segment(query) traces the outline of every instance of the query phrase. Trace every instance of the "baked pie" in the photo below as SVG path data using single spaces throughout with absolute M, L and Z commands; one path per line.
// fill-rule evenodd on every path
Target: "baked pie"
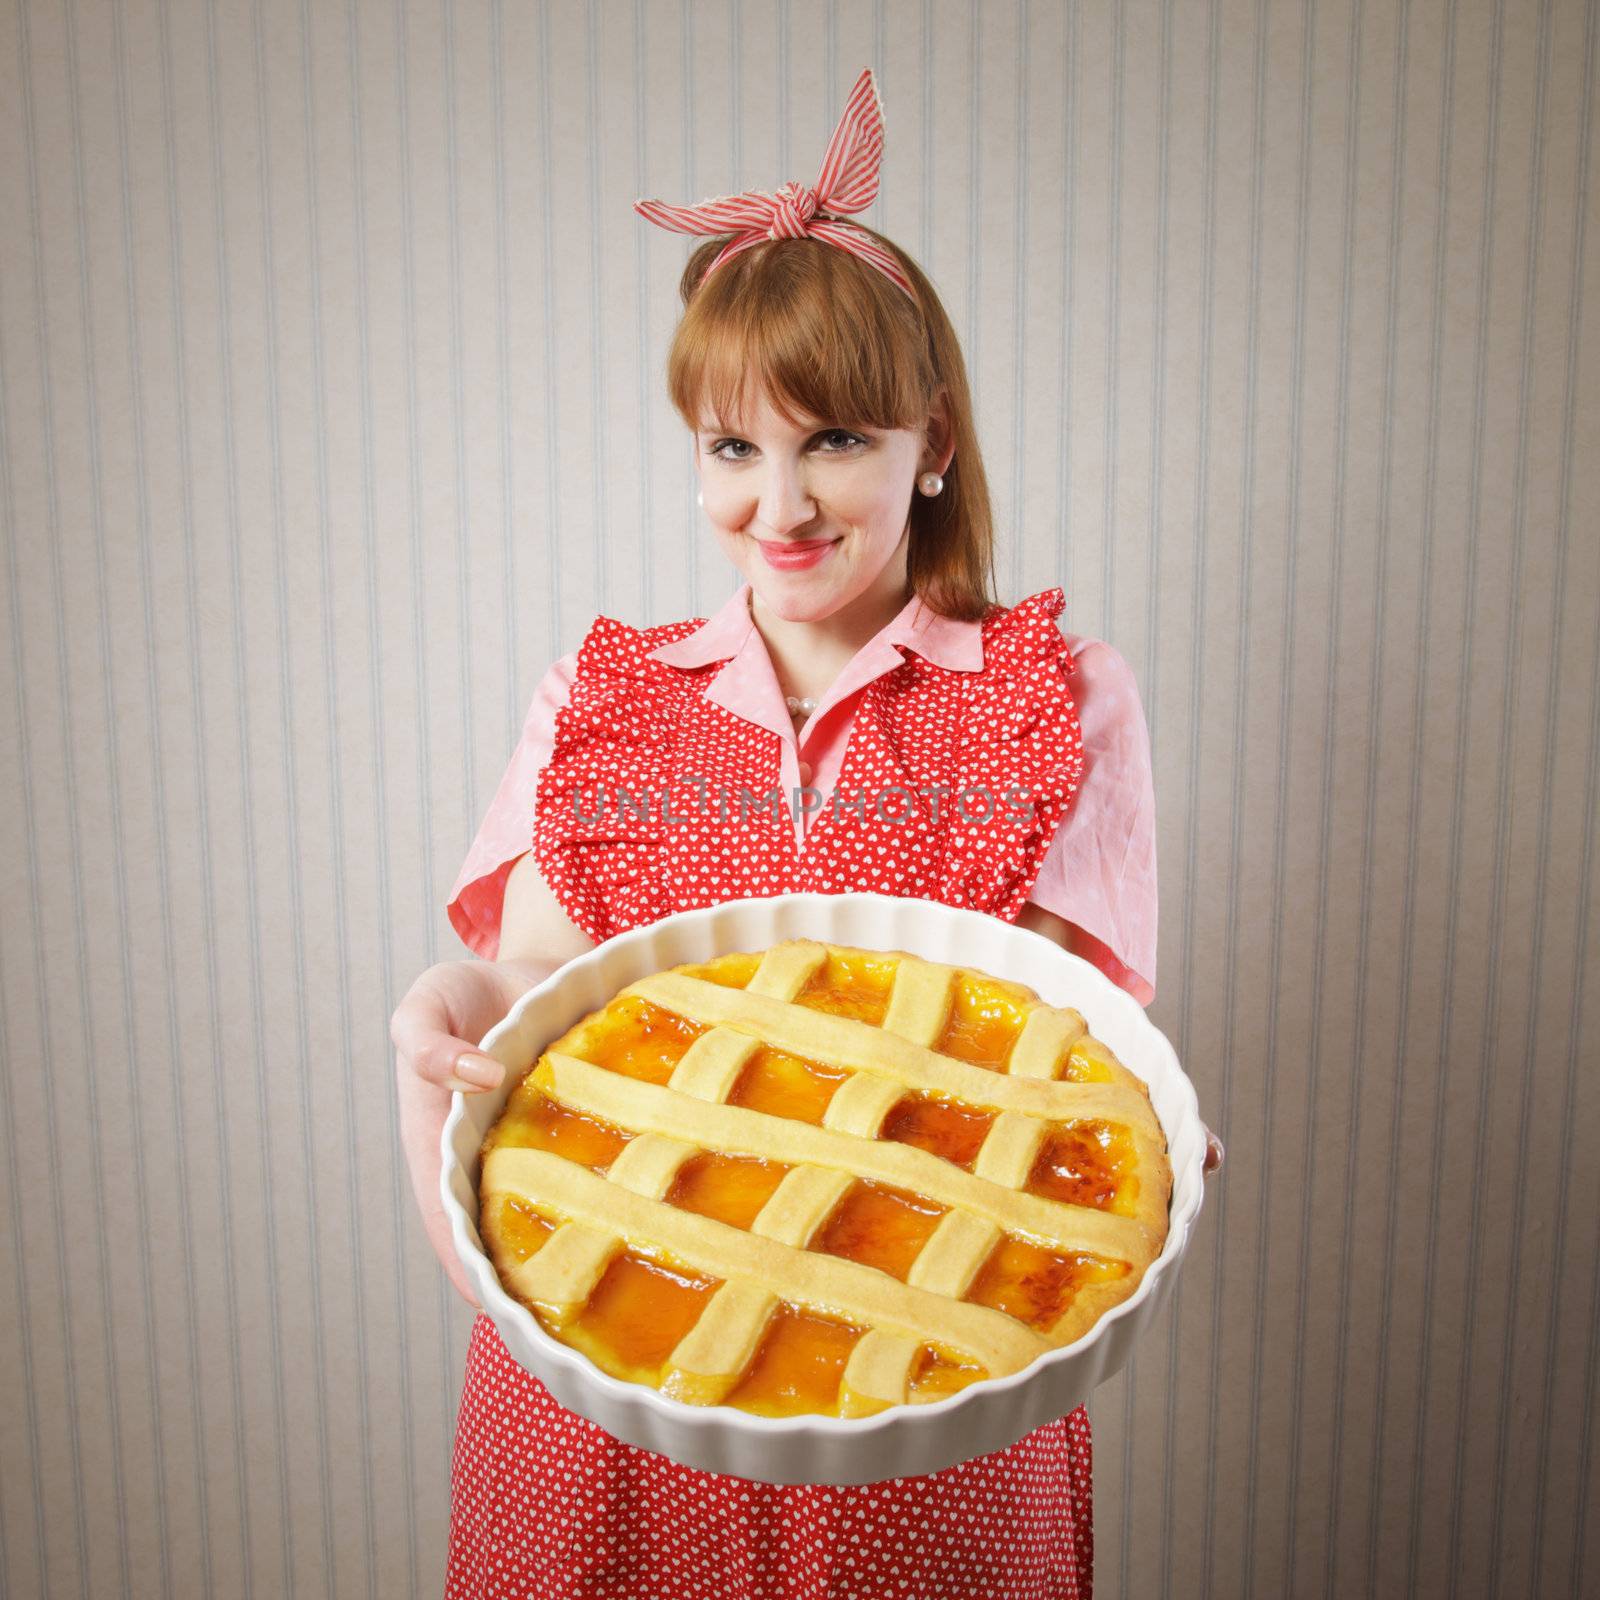
M 1171 1175 L 1165 1139 L 1144 1085 L 1089 1033 L 1079 1012 L 1045 1003 L 1029 987 L 908 954 L 798 939 L 677 967 L 635 981 L 552 1043 L 511 1095 L 481 1147 L 480 1232 L 503 1285 L 548 1331 L 612 1375 L 693 1404 L 727 1404 L 759 1415 L 857 1416 L 946 1396 L 974 1381 L 1013 1372 L 1083 1334 L 1135 1289 L 1166 1238 Z

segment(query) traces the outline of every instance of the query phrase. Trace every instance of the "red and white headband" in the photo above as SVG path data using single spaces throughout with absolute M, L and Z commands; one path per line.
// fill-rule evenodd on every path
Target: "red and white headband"
M 913 288 L 896 258 L 860 229 L 818 213 L 854 214 L 867 208 L 877 195 L 886 124 L 870 66 L 859 75 L 826 151 L 817 183 L 811 189 L 791 180 L 774 193 L 755 190 L 680 207 L 653 200 L 636 200 L 634 210 L 664 228 L 688 234 L 711 235 L 736 230 L 736 235 L 714 259 L 707 275 L 736 253 L 771 239 L 814 237 L 852 252 L 885 274 L 915 299 Z

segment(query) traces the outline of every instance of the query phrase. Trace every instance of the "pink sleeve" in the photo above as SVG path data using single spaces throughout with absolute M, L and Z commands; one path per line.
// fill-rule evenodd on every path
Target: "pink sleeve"
M 1086 933 L 1087 958 L 1145 1006 L 1154 998 L 1158 910 L 1152 766 L 1147 728 L 1135 676 L 1121 655 L 1105 642 L 1065 633 L 1077 665 L 1071 684 L 1081 723 L 1085 766 L 1077 799 L 1058 829 L 1029 898 Z
M 459 872 L 447 906 L 448 918 L 467 947 L 486 960 L 497 958 L 504 887 L 513 865 L 531 847 L 534 795 L 538 777 L 553 751 L 556 712 L 567 703 L 576 672 L 576 652 L 561 657 L 548 669 L 535 691 L 520 739 Z

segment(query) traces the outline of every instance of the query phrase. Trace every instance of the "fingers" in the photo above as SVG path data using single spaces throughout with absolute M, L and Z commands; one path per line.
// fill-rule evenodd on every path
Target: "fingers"
M 414 983 L 391 1017 L 391 1037 L 398 1051 L 400 1071 L 408 1071 L 443 1090 L 473 1093 L 497 1087 L 504 1077 L 504 1066 L 453 1031 L 454 1017 L 450 1000 L 431 968 Z
M 453 1069 L 445 1081 L 445 1087 L 468 1093 L 484 1091 L 498 1087 L 504 1076 L 504 1067 L 493 1058 L 469 1049 L 451 1057 L 450 1052 L 458 1050 L 464 1041 L 447 1036 L 441 1036 L 443 1040 L 443 1052 L 453 1065 Z

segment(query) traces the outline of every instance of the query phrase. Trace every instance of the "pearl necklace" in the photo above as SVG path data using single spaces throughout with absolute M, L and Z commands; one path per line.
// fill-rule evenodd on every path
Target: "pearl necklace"
M 785 701 L 792 715 L 796 717 L 808 716 L 815 712 L 819 701 L 814 698 L 805 698 L 785 695 Z

